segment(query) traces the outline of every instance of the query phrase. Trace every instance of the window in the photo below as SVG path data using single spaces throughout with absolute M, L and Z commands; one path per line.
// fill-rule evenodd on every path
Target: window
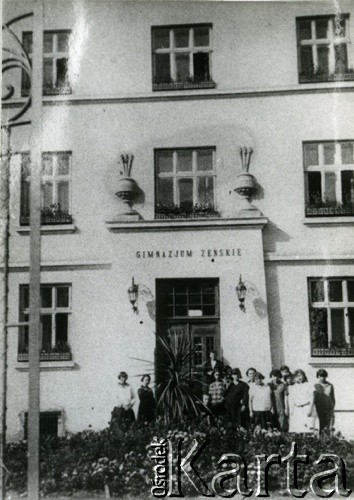
M 71 170 L 71 152 L 57 152 L 55 153 L 43 153 L 42 158 L 41 208 L 41 222 L 43 225 L 54 224 L 72 224 L 70 200 Z M 29 225 L 30 203 L 30 155 L 24 152 L 21 156 L 21 198 L 20 225 Z
M 160 308 L 161 317 L 168 318 L 193 318 L 212 317 L 218 315 L 218 290 L 216 280 L 202 280 L 194 279 L 186 280 L 180 279 L 172 282 L 168 281 L 164 284 L 162 283 L 159 287 L 164 287 L 164 291 Z
M 298 46 L 299 68 L 299 75 L 300 83 L 304 83 L 337 80 L 350 80 L 354 79 L 354 69 L 349 65 L 348 50 L 348 44 L 350 43 L 349 32 L 349 15 L 340 15 L 336 16 L 325 16 L 305 18 L 297 18 L 297 25 Z
M 215 206 L 215 182 L 216 178 L 215 167 L 215 148 L 210 147 L 206 148 L 182 149 L 167 149 L 155 150 L 156 186 L 156 218 L 160 219 L 171 218 L 185 218 L 214 217 L 218 216 Z
M 311 343 L 312 356 L 354 356 L 354 278 L 310 278 L 309 283 L 310 317 Z
M 71 93 L 68 77 L 69 45 L 70 31 L 64 30 L 58 31 L 45 31 L 43 43 L 43 95 L 64 94 Z M 32 54 L 32 32 L 23 32 L 23 46 L 31 59 Z M 22 76 L 22 95 L 28 95 L 30 88 L 30 82 L 28 74 L 23 71 Z
M 170 27 L 158 27 L 152 28 L 153 77 L 153 90 L 168 90 L 200 88 L 212 88 L 216 86 L 211 77 L 211 37 L 212 27 L 210 24 L 189 26 L 185 25 Z
M 64 436 L 63 427 L 63 416 L 61 411 L 46 411 L 44 412 L 40 412 L 39 419 L 39 429 L 40 437 L 57 436 Z M 24 415 L 23 429 L 24 433 L 24 439 L 27 440 L 28 438 L 28 412 L 25 412 Z
M 67 284 L 43 284 L 41 287 L 41 307 L 40 311 L 41 317 L 41 352 L 40 357 L 41 361 L 64 361 L 71 360 L 71 352 L 69 342 L 69 318 L 71 311 L 71 287 Z M 20 322 L 28 322 L 29 318 L 29 285 L 20 285 Z M 18 361 L 28 361 L 28 339 L 29 331 L 28 326 L 20 327 L 19 338 Z
M 354 145 L 354 141 L 328 141 L 324 142 L 309 142 L 303 144 L 303 153 L 305 174 L 306 194 L 306 216 L 327 216 L 332 215 L 341 216 L 354 214 L 354 158 L 353 153 Z

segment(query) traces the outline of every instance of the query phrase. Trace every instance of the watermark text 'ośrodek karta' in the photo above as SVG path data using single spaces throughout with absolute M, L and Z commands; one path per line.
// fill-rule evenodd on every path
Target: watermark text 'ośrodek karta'
M 150 457 L 153 462 L 152 494 L 156 497 L 183 497 L 182 475 L 186 476 L 198 494 L 207 497 L 218 496 L 231 499 L 237 492 L 243 496 L 270 497 L 268 476 L 270 467 L 275 464 L 282 466 L 279 470 L 279 474 L 286 473 L 286 487 L 288 494 L 296 498 L 304 498 L 309 491 L 322 498 L 329 498 L 335 493 L 347 498 L 353 491 L 346 489 L 346 477 L 345 464 L 342 458 L 332 453 L 322 454 L 310 464 L 310 458 L 308 454 L 298 455 L 296 442 L 292 442 L 289 453 L 283 457 L 278 454 L 267 455 L 261 454 L 254 457 L 257 478 L 255 491 L 247 487 L 247 463 L 243 457 L 234 453 L 224 453 L 220 458 L 217 465 L 224 469 L 216 473 L 209 482 L 203 479 L 203 471 L 198 469 L 197 463 L 203 453 L 207 453 L 208 441 L 207 439 L 200 443 L 195 439 L 190 449 L 183 458 L 182 453 L 183 438 L 174 443 L 169 439 L 154 439 L 150 445 L 152 452 Z M 300 467 L 318 466 L 327 463 L 329 468 L 313 474 L 309 480 L 308 488 L 299 489 L 297 474 Z

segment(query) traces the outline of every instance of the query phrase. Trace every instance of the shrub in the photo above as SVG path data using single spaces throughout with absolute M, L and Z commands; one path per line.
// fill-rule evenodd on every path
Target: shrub
M 57 492 L 70 494 L 78 490 L 103 491 L 105 484 L 110 486 L 111 494 L 149 496 L 154 464 L 150 458 L 152 453 L 150 444 L 154 437 L 170 439 L 173 444 L 183 437 L 183 452 L 189 451 L 195 439 L 200 443 L 206 438 L 210 441 L 205 452 L 198 459 L 196 466 L 200 471 L 205 481 L 209 482 L 214 475 L 221 470 L 218 461 L 223 453 L 235 453 L 241 455 L 248 464 L 248 487 L 255 489 L 256 475 L 256 455 L 278 453 L 285 457 L 289 452 L 294 436 L 273 430 L 264 431 L 258 430 L 251 432 L 241 429 L 237 431 L 221 425 L 210 428 L 206 418 L 198 421 L 181 421 L 177 424 L 167 423 L 162 418 L 150 425 L 133 424 L 130 428 L 116 429 L 108 428 L 99 432 L 85 431 L 63 438 L 47 438 L 42 441 L 40 451 L 40 486 L 43 493 Z M 319 470 L 312 464 L 323 453 L 335 453 L 346 461 L 347 476 L 354 476 L 354 454 L 353 443 L 344 440 L 339 434 L 320 438 L 314 435 L 297 435 L 298 454 L 309 454 L 311 464 L 307 467 L 300 466 L 298 472 L 298 487 L 308 487 L 310 477 Z M 27 488 L 27 443 L 23 441 L 7 445 L 5 459 L 6 466 L 10 473 L 7 487 L 21 493 Z M 271 466 L 270 471 L 270 488 L 279 492 L 284 491 L 286 476 L 284 466 Z M 183 474 L 182 479 L 183 494 L 188 495 L 198 494 Z

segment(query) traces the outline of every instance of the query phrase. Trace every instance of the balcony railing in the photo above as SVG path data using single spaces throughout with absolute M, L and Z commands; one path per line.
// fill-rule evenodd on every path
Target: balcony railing
M 49 225 L 68 224 L 72 224 L 72 216 L 67 213 L 63 212 L 59 212 L 55 213 L 41 213 L 41 225 Z M 20 225 L 23 226 L 29 225 L 30 221 L 29 213 L 25 215 L 20 215 Z
M 354 203 L 353 205 L 333 206 L 307 206 L 305 210 L 307 217 L 311 217 L 346 216 L 354 216 Z
M 41 352 L 40 355 L 40 361 L 71 361 L 72 359 L 72 353 L 70 352 Z M 29 358 L 29 354 L 27 352 L 25 353 L 18 353 L 18 357 L 17 358 L 19 362 L 28 362 Z
M 178 90 L 198 89 L 211 88 L 216 88 L 216 83 L 211 80 L 206 81 L 194 82 L 181 82 L 159 83 L 153 83 L 153 91 Z
M 354 347 L 333 347 L 329 348 L 312 348 L 312 357 L 353 357 L 354 355 Z

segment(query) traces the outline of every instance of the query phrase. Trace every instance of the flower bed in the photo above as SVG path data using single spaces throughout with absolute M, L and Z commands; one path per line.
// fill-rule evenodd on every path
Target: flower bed
M 289 453 L 292 441 L 296 440 L 298 447 L 298 454 L 308 453 L 311 465 L 298 469 L 298 487 L 308 487 L 310 478 L 321 469 L 329 470 L 328 464 L 316 466 L 312 463 L 323 453 L 334 453 L 345 460 L 347 476 L 352 478 L 354 469 L 354 451 L 353 444 L 346 441 L 339 435 L 319 438 L 313 435 L 290 435 L 271 430 L 251 433 L 241 429 L 237 432 L 222 426 L 210 428 L 204 420 L 193 423 L 180 422 L 173 431 L 172 424 L 166 425 L 160 420 L 149 426 L 134 425 L 129 429 L 106 429 L 100 432 L 85 431 L 65 438 L 47 438 L 41 442 L 40 471 L 40 490 L 45 494 L 53 492 L 71 494 L 78 490 L 101 491 L 108 487 L 113 495 L 137 495 L 141 498 L 148 498 L 150 491 L 154 464 L 151 458 L 152 451 L 150 444 L 156 435 L 159 438 L 169 438 L 173 443 L 182 438 L 184 443 L 182 457 L 190 449 L 195 438 L 200 445 L 205 438 L 210 439 L 205 451 L 198 459 L 196 465 L 204 480 L 208 483 L 214 475 L 222 470 L 218 464 L 220 457 L 225 453 L 238 453 L 247 461 L 248 487 L 254 489 L 256 485 L 256 455 L 277 453 L 284 457 Z M 4 461 L 9 472 L 7 487 L 18 492 L 26 491 L 27 443 L 23 441 L 7 445 Z M 271 491 L 284 492 L 286 485 L 286 465 L 274 465 L 270 468 L 269 483 Z M 197 495 L 196 491 L 184 474 L 182 474 L 182 487 L 184 495 Z

